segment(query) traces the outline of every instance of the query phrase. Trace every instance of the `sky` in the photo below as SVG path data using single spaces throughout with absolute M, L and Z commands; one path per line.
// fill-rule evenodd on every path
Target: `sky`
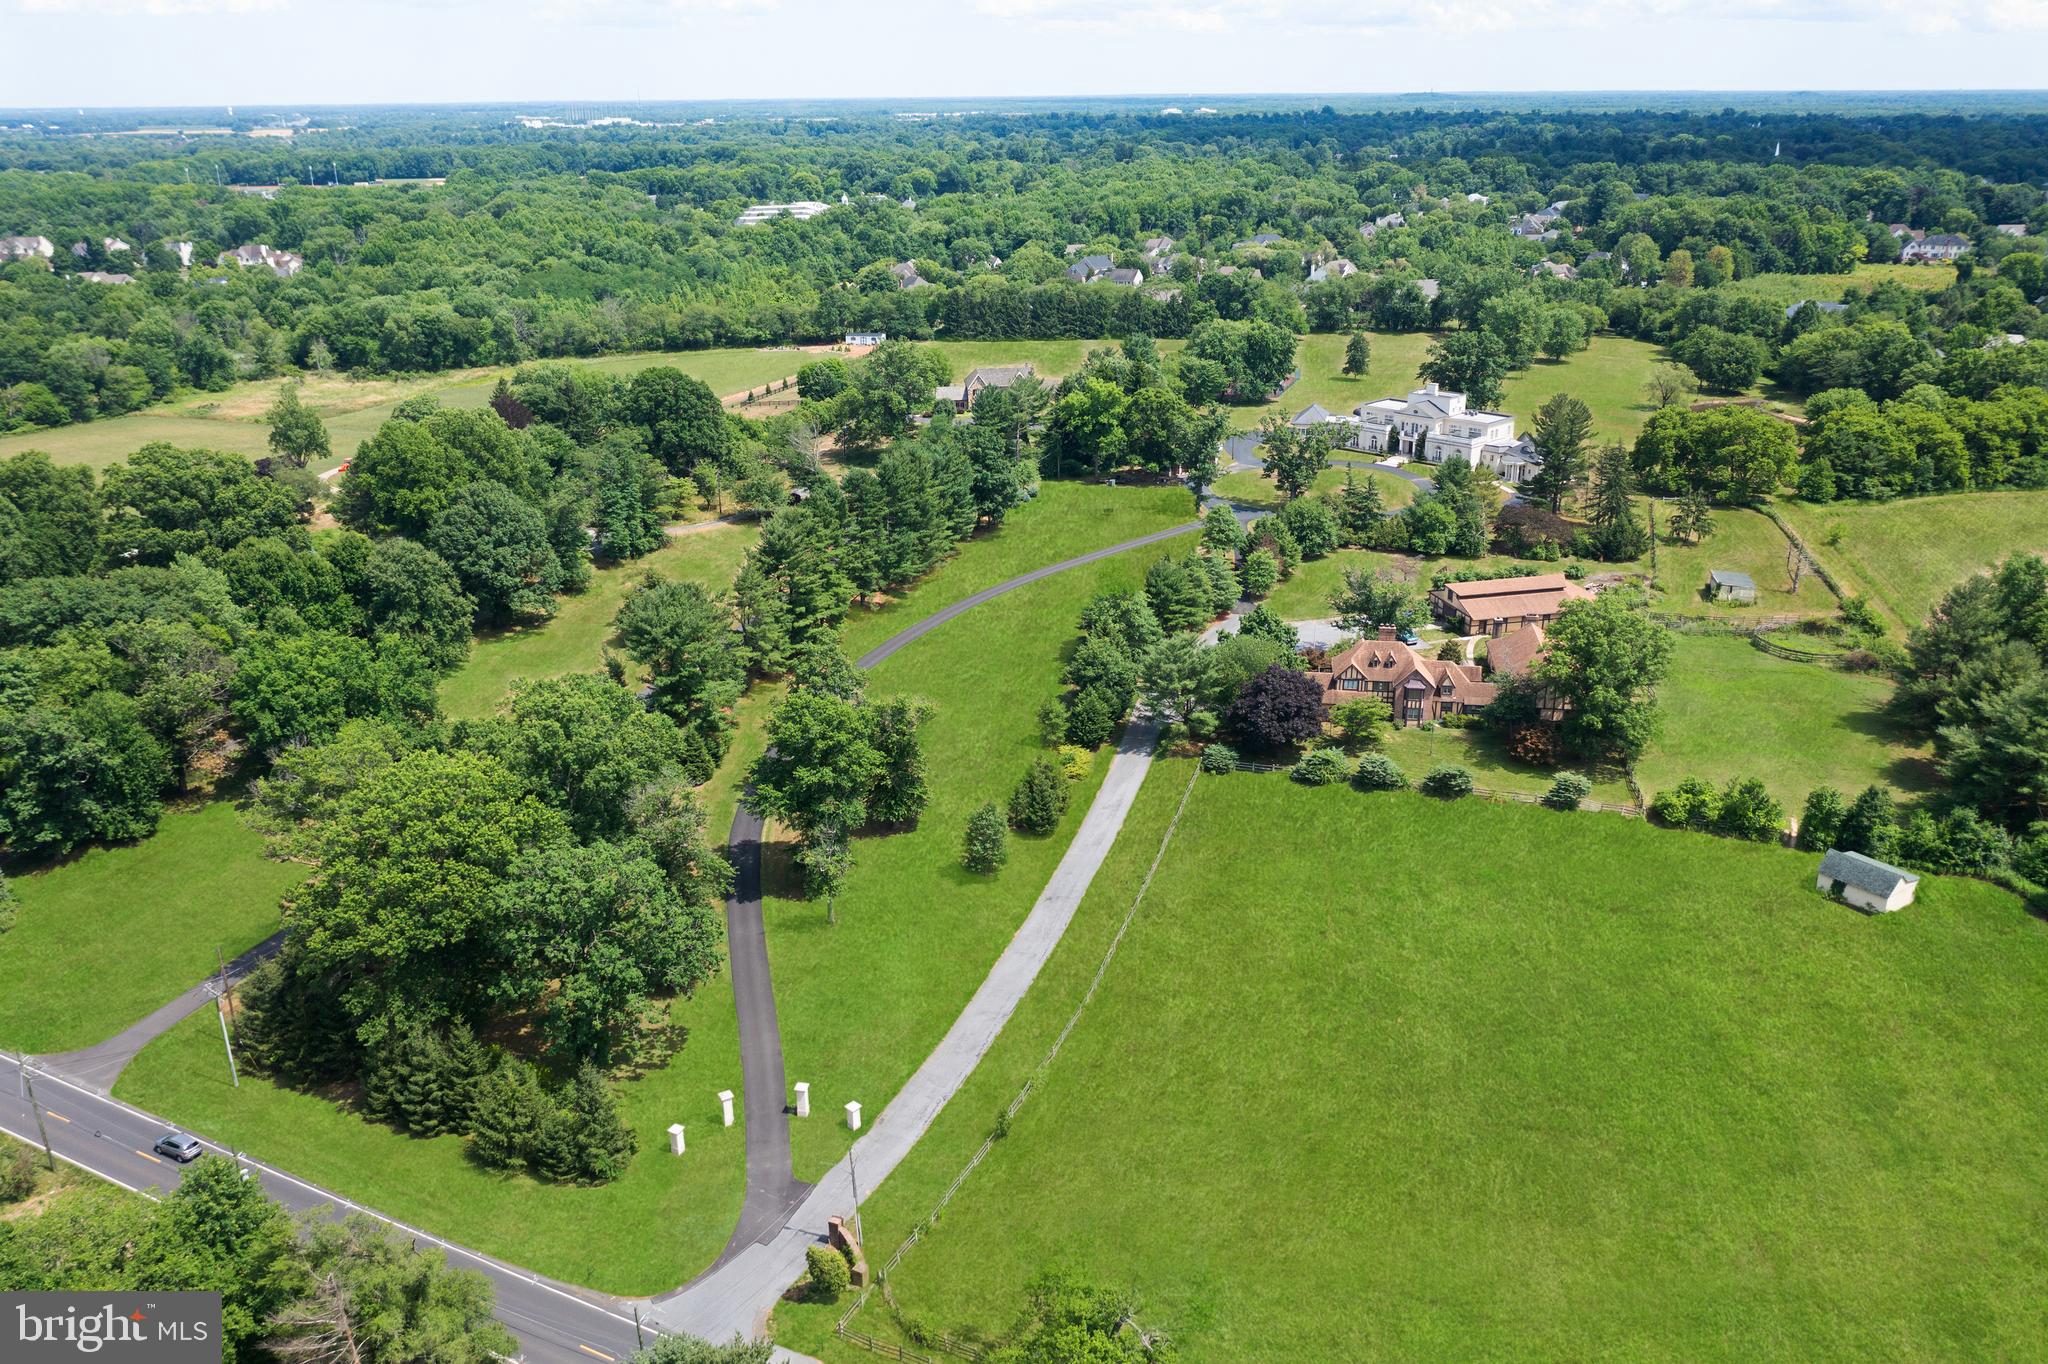
M 2048 81 L 2048 0 L 344 0 L 0 0 L 0 107 L 127 106 L 826 98 L 951 98 L 1175 93 L 1636 90 L 2041 89 Z

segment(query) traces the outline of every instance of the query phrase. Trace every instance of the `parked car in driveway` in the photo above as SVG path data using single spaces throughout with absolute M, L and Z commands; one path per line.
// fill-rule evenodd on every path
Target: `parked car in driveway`
M 172 1131 L 164 1134 L 157 1139 L 153 1148 L 156 1153 L 181 1163 L 187 1163 L 203 1154 L 203 1148 L 196 1138 L 188 1134 Z

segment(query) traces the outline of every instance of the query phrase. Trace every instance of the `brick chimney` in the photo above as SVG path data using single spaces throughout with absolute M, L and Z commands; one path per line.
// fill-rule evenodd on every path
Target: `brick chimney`
M 1382 624 L 1379 628 L 1379 640 L 1384 643 L 1396 643 L 1397 631 L 1397 626 L 1390 624 Z

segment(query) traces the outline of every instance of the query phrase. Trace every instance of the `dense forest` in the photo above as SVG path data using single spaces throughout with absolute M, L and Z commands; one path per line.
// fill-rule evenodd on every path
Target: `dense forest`
M 1979 269 L 2019 251 L 2016 296 L 1938 298 L 1921 331 L 1965 324 L 2025 334 L 2039 324 L 2038 242 L 2000 232 L 1999 225 L 2047 231 L 2048 119 L 2030 115 L 1637 113 L 1323 112 L 1171 118 L 1110 112 L 1013 114 L 926 120 L 722 118 L 709 126 L 527 127 L 514 120 L 391 112 L 293 138 L 78 136 L 39 129 L 0 134 L 0 234 L 47 238 L 54 250 L 0 266 L 0 429 L 47 426 L 133 410 L 183 388 L 209 389 L 298 367 L 385 374 L 646 349 L 829 340 L 856 328 L 915 338 L 1185 337 L 1206 322 L 1263 320 L 1293 329 L 1431 330 L 1477 324 L 1488 309 L 1576 313 L 1522 345 L 1507 327 L 1508 363 L 1524 363 L 1544 336 L 1570 348 L 1600 329 L 1671 342 L 1700 326 L 1758 332 L 1761 318 L 1730 325 L 1710 299 L 1719 284 L 1765 272 L 1830 273 L 1900 254 L 1891 226 L 1964 236 Z M 1090 257 L 1145 271 L 1142 285 L 1075 281 L 1069 267 Z M 736 225 L 748 205 L 796 201 L 828 204 L 816 217 Z M 292 253 L 302 270 L 214 263 L 245 245 Z M 1717 376 L 1742 373 L 1744 348 L 1721 348 Z

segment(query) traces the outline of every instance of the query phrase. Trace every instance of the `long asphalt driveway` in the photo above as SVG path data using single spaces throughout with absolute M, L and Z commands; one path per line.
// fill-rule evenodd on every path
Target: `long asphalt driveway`
M 789 1096 L 766 943 L 761 898 L 761 847 L 764 821 L 742 803 L 732 824 L 727 847 L 736 872 L 726 916 L 731 978 L 739 1027 L 745 1124 L 746 1198 L 738 1224 L 716 1262 L 688 1285 L 658 1301 L 674 1301 L 696 1293 L 751 1250 L 782 1237 L 811 1187 L 794 1178 L 791 1152 Z M 1191 522 L 1057 562 L 993 585 L 916 622 L 858 658 L 857 666 L 869 669 L 926 634 L 997 597 L 1077 567 L 1195 532 L 1201 523 Z

